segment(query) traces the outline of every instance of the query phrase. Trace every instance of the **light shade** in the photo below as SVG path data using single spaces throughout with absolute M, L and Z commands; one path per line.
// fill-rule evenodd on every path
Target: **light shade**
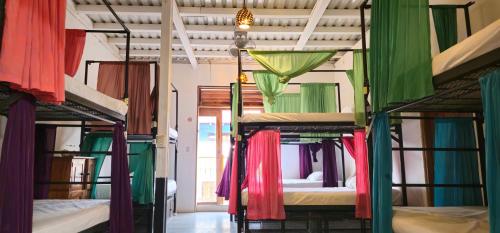
M 241 73 L 240 78 L 239 76 L 241 83 L 247 83 L 248 82 L 248 78 L 246 74 L 245 73 Z
M 254 21 L 253 14 L 245 7 L 244 7 L 240 10 L 239 10 L 236 16 L 236 26 L 241 29 L 244 30 L 246 30 L 250 28 L 250 26 L 252 26 Z

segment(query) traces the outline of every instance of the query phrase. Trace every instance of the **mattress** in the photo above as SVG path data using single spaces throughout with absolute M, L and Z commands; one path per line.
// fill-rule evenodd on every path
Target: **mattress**
M 288 188 L 318 188 L 322 187 L 323 183 L 323 181 L 312 181 L 305 179 L 283 179 L 282 181 L 283 187 Z
M 281 123 L 285 123 L 302 122 L 300 123 L 309 122 L 354 122 L 354 114 L 350 113 L 263 113 L 261 114 L 246 114 L 240 118 L 240 122 L 245 123 L 274 123 L 278 122 Z
M 283 187 L 284 199 L 284 205 L 287 206 L 308 206 L 321 205 L 325 206 L 332 205 L 355 205 L 356 195 L 355 189 L 351 189 L 346 187 L 310 188 L 297 188 Z M 399 202 L 401 197 L 399 190 L 393 188 L 393 203 Z M 242 204 L 246 206 L 248 202 L 248 198 L 247 189 L 242 191 Z
M 393 212 L 393 229 L 394 233 L 479 233 L 489 233 L 488 214 L 487 208 L 482 207 L 394 207 Z
M 126 115 L 128 110 L 128 105 L 124 101 L 113 98 L 106 95 L 84 84 L 73 78 L 67 77 L 65 79 L 65 89 L 66 93 L 70 93 L 86 100 L 111 111 L 116 112 L 122 115 Z
M 432 62 L 433 74 L 435 76 L 460 65 L 471 60 L 496 49 L 500 47 L 500 18 L 498 20 L 462 41 L 451 47 L 445 51 L 434 57 Z
M 56 232 L 61 233 L 70 233 L 79 232 L 109 220 L 109 215 L 110 211 L 109 206 L 109 201 L 99 200 L 34 200 L 33 217 L 33 233 L 52 233 Z
M 167 185 L 167 196 L 174 196 L 172 195 L 176 194 L 177 189 L 177 185 L 175 180 L 169 179 L 168 178 Z

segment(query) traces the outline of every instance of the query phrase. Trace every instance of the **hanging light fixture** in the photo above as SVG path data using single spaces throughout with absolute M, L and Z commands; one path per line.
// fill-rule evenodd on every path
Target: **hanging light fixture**
M 247 83 L 248 82 L 248 78 L 246 74 L 245 73 L 241 73 L 240 77 L 239 78 L 242 84 L 243 83 Z
M 246 1 L 244 0 L 243 7 L 242 9 L 237 12 L 236 17 L 236 26 L 240 29 L 244 30 L 248 30 L 253 24 L 254 20 L 253 15 L 246 7 Z

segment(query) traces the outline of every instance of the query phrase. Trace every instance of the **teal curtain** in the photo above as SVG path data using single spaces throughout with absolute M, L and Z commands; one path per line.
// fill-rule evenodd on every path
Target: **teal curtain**
M 370 43 L 371 83 L 370 81 L 373 112 L 379 112 L 393 104 L 415 100 L 433 94 L 430 42 L 430 37 L 428 0 L 394 1 L 373 0 L 371 14 L 372 19 Z
M 132 174 L 133 171 L 132 188 L 132 197 L 133 201 L 142 204 L 146 204 L 153 203 L 153 178 L 154 174 L 153 153 L 153 148 L 151 143 L 130 143 L 130 154 L 138 154 L 129 156 L 129 170 Z
M 477 151 L 434 151 L 434 184 L 480 184 Z M 441 118 L 435 120 L 435 131 L 434 148 L 477 148 L 473 122 L 471 118 Z M 482 205 L 481 188 L 447 188 L 434 188 L 434 206 L 463 206 Z
M 108 151 L 112 142 L 112 133 L 108 132 L 90 132 L 85 138 L 81 147 L 81 151 L 87 151 L 91 152 L 96 151 Z M 97 182 L 106 154 L 93 153 L 88 155 L 95 158 L 95 169 L 94 173 L 93 182 Z M 90 186 L 92 187 L 91 198 L 96 199 L 96 184 L 94 183 Z
M 444 51 L 457 43 L 457 17 L 456 6 L 450 6 L 436 6 L 432 8 L 432 13 L 434 22 L 434 26 L 436 31 L 439 47 L 440 52 Z
M 485 123 L 485 130 L 486 168 L 486 181 L 487 189 L 490 232 L 492 233 L 496 233 L 500 232 L 500 167 L 500 102 L 500 96 L 498 92 L 500 89 L 500 69 L 497 69 L 489 73 L 480 79 L 482 99 Z
M 236 83 L 232 85 L 232 97 L 231 116 L 231 125 L 232 127 L 231 132 L 232 130 L 231 135 L 234 137 L 236 137 L 237 133 L 238 113 L 238 109 L 239 93 L 239 87 L 237 83 Z
M 282 83 L 286 83 L 293 78 L 299 76 L 312 70 L 329 60 L 337 51 L 310 51 L 312 52 L 304 51 L 255 51 L 250 50 L 249 52 L 250 56 L 258 62 L 269 71 L 279 76 L 279 81 Z
M 372 200 L 373 209 L 372 224 L 374 233 L 392 233 L 392 149 L 390 127 L 388 116 L 386 112 L 380 112 L 375 115 L 373 126 L 373 174 L 372 189 L 373 196 Z
M 253 73 L 253 77 L 255 81 L 257 87 L 260 91 L 264 97 L 265 101 L 269 103 L 269 104 L 273 104 L 275 102 L 275 98 L 280 95 L 281 95 L 284 90 L 285 90 L 287 86 L 286 82 L 285 84 L 279 82 L 279 76 L 278 76 L 273 73 L 266 71 L 254 71 Z
M 264 102 L 264 108 L 266 113 L 296 113 L 300 112 L 301 108 L 301 95 L 298 93 L 284 93 L 284 94 L 277 96 L 274 103 L 272 105 L 265 101 Z
M 336 99 L 336 91 L 335 84 L 331 83 L 305 83 L 300 85 L 301 108 L 300 112 L 305 113 L 332 113 L 337 112 Z M 308 142 L 312 143 L 321 141 L 321 139 L 314 139 L 317 137 L 327 137 L 338 136 L 338 134 L 320 133 L 304 133 L 300 134 L 301 138 L 301 142 Z

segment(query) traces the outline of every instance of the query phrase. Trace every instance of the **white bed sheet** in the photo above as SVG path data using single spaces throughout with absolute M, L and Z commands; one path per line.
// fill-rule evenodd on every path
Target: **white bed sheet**
M 177 185 L 175 180 L 169 179 L 168 178 L 167 185 L 167 196 L 171 196 L 175 194 L 176 194 L 177 189 Z
M 435 76 L 444 72 L 452 68 L 469 61 L 480 56 L 496 49 L 500 47 L 500 19 L 496 21 L 462 41 L 436 56 L 433 59 L 432 65 L 433 69 L 433 75 Z
M 169 134 L 169 138 L 172 139 L 177 139 L 178 137 L 178 133 L 175 129 L 171 128 L 170 127 Z
M 282 179 L 282 183 L 284 188 L 318 188 L 322 187 L 323 183 L 323 181 L 312 181 L 305 179 Z
M 308 188 L 291 188 L 283 187 L 284 199 L 284 205 L 300 205 L 304 206 L 311 205 L 355 205 L 356 195 L 355 189 L 351 189 L 346 187 Z M 401 195 L 399 190 L 393 188 L 393 203 L 397 203 L 400 202 Z M 242 202 L 245 207 L 248 202 L 248 198 L 247 189 L 242 191 Z
M 73 233 L 82 231 L 109 220 L 109 215 L 110 211 L 109 206 L 109 201 L 101 200 L 50 200 L 34 200 L 33 217 L 33 233 Z
M 258 122 L 262 123 L 281 122 L 354 122 L 354 113 L 263 113 L 261 114 L 246 114 L 240 118 L 240 122 L 247 123 L 253 123 Z
M 122 115 L 126 115 L 128 110 L 128 105 L 121 100 L 116 99 L 108 96 L 84 84 L 73 78 L 67 77 L 65 79 L 65 91 L 85 99 L 94 103 L 110 110 L 118 113 Z
M 394 233 L 489 233 L 488 216 L 488 212 L 486 208 L 480 207 L 393 207 L 393 221 L 392 225 Z

